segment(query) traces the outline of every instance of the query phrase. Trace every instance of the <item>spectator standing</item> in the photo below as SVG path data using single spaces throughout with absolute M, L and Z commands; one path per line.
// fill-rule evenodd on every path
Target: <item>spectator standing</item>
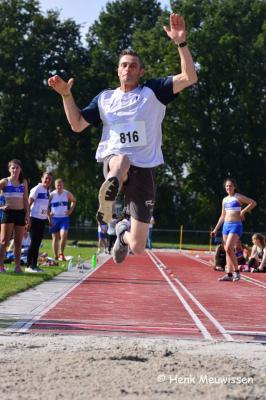
M 44 172 L 41 178 L 41 182 L 33 188 L 31 189 L 29 197 L 30 215 L 30 228 L 31 242 L 28 253 L 27 258 L 27 268 L 24 270 L 27 272 L 43 272 L 38 266 L 38 260 L 39 250 L 43 236 L 45 227 L 45 223 L 47 222 L 48 215 L 49 193 L 49 189 L 52 182 L 52 173 L 48 172 Z
M 1 231 L 1 222 L 3 213 L 3 209 L 5 204 L 5 198 L 1 193 L 0 196 L 0 233 Z
M 98 248 L 97 252 L 98 254 L 102 252 L 107 252 L 107 235 L 108 225 L 104 223 L 98 223 Z
M 0 180 L 0 189 L 3 193 L 5 200 L 5 204 L 2 209 L 1 229 L 0 262 L 0 272 L 5 272 L 4 260 L 6 248 L 10 241 L 13 233 L 14 235 L 15 271 L 17 273 L 23 272 L 21 268 L 21 251 L 22 241 L 25 230 L 25 225 L 29 224 L 28 186 L 27 180 L 23 176 L 22 164 L 20 160 L 16 159 L 12 159 L 8 164 L 10 176 Z
M 245 218 L 245 214 L 250 211 L 256 206 L 256 202 L 250 198 L 238 193 L 236 183 L 232 178 L 227 178 L 224 183 L 224 187 L 228 195 L 223 199 L 221 215 L 214 230 L 210 233 L 215 236 L 223 223 L 223 231 L 222 229 L 223 238 L 226 254 L 226 258 L 227 274 L 220 278 L 219 281 L 238 281 L 240 278 L 240 274 L 238 268 L 237 258 L 235 254 L 235 246 L 238 240 L 241 238 L 243 230 L 242 222 Z M 242 208 L 245 203 L 246 207 Z
M 65 261 L 64 251 L 68 235 L 69 225 L 69 217 L 72 213 L 75 208 L 76 204 L 76 199 L 73 194 L 69 191 L 64 189 L 64 184 L 62 178 L 55 179 L 55 190 L 51 192 L 48 212 L 48 216 L 50 227 L 50 232 L 52 235 L 52 245 L 54 257 L 57 260 L 61 261 Z
M 118 220 L 117 219 L 117 215 L 113 213 L 112 218 L 108 225 L 107 236 L 108 234 L 108 254 L 111 254 L 111 251 L 116 239 L 116 225 Z

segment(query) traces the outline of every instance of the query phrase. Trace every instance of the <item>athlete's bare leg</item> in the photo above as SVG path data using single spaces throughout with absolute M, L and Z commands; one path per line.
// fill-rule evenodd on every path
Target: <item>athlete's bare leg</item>
M 107 179 L 111 177 L 117 177 L 117 178 L 119 182 L 119 189 L 120 189 L 123 183 L 127 180 L 127 176 L 130 166 L 130 162 L 129 158 L 125 155 L 116 155 L 111 158 L 109 162 L 109 173 L 108 171 Z
M 131 251 L 135 254 L 140 254 L 145 250 L 146 246 L 147 236 L 149 224 L 138 221 L 132 217 L 131 218 L 131 222 L 130 231 L 126 231 L 123 237 L 124 242 L 128 245 Z
M 238 265 L 237 258 L 235 254 L 234 248 L 239 238 L 240 237 L 236 234 L 229 233 L 231 234 L 227 235 L 225 242 L 224 240 L 225 246 L 226 256 L 228 272 L 230 273 L 237 272 L 238 270 Z

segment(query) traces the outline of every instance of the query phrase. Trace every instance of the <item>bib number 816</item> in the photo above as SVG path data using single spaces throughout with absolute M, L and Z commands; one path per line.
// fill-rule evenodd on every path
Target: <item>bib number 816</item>
M 137 131 L 130 132 L 130 131 L 126 133 L 122 132 L 120 134 L 120 142 L 123 144 L 127 142 L 131 143 L 134 142 L 136 142 L 135 143 L 139 141 L 139 135 Z

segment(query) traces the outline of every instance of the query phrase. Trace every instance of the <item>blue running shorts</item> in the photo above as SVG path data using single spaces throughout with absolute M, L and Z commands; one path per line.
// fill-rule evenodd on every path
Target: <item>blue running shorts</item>
M 51 221 L 52 223 L 52 224 L 49 229 L 49 232 L 52 233 L 57 233 L 63 230 L 67 231 L 69 228 L 69 217 L 52 217 Z
M 223 235 L 236 234 L 240 237 L 242 236 L 243 231 L 243 227 L 242 222 L 238 221 L 234 222 L 224 222 L 222 232 Z

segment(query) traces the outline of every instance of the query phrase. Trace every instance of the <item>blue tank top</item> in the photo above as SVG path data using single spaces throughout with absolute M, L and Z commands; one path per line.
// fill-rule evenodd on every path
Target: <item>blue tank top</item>
M 237 198 L 238 197 L 236 193 L 234 196 L 230 196 L 226 197 L 224 203 L 224 207 L 225 211 L 241 211 L 241 205 Z
M 66 213 L 68 210 L 68 203 L 69 205 L 68 197 L 68 193 L 65 189 L 60 195 L 56 190 L 51 193 L 51 197 L 50 206 L 53 217 L 67 217 Z
M 23 199 L 25 188 L 23 183 L 22 183 L 17 186 L 13 185 L 11 181 L 11 178 L 7 178 L 8 181 L 6 186 L 2 189 L 5 200 L 8 198 L 19 198 Z

